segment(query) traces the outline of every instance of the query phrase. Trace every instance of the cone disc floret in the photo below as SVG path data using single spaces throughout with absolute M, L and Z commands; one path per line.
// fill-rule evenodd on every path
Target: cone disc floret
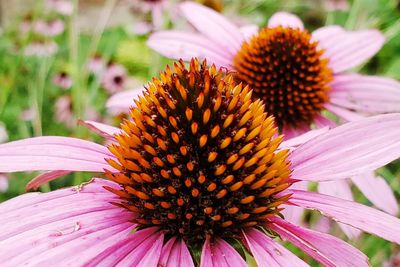
M 234 59 L 234 64 L 237 79 L 249 85 L 254 91 L 253 97 L 262 99 L 266 107 L 266 111 L 274 116 L 280 128 L 287 126 L 295 127 L 305 123 L 310 124 L 321 111 L 324 105 L 329 99 L 329 88 L 328 84 L 332 79 L 332 72 L 327 65 L 328 59 L 322 58 L 323 50 L 319 49 L 317 41 L 313 41 L 311 35 L 308 31 L 295 28 L 280 27 L 264 28 L 247 42 L 244 43 Z
M 290 174 L 287 150 L 277 150 L 283 136 L 278 136 L 273 117 L 267 117 L 261 100 L 253 101 L 251 89 L 235 83 L 232 76 L 196 60 L 192 60 L 187 69 L 182 61 L 175 64 L 173 72 L 169 67 L 160 75 L 160 79 L 153 79 L 134 107 L 130 109 L 131 120 L 125 120 L 121 125 L 122 133 L 115 136 L 118 142 L 109 146 L 110 151 L 116 156 L 117 160 L 108 160 L 109 164 L 120 172 L 115 173 L 107 172 L 108 177 L 121 185 L 121 190 L 109 189 L 121 197 L 121 205 L 135 213 L 134 221 L 143 227 L 158 226 L 169 236 L 177 236 L 183 239 L 190 245 L 198 244 L 211 237 L 234 237 L 240 234 L 241 229 L 264 224 L 267 218 L 280 212 L 279 205 L 287 201 L 289 196 L 281 192 L 290 186 L 289 178 Z

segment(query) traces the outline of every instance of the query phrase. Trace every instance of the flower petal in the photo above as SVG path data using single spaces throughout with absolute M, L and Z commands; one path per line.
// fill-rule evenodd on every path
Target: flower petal
M 370 114 L 389 113 L 400 112 L 400 82 L 387 78 L 375 76 L 367 76 L 355 74 L 342 74 L 335 76 L 334 80 L 331 84 L 332 90 L 330 94 L 330 102 L 340 107 Z
M 282 142 L 280 146 L 280 149 L 293 148 L 298 146 L 320 135 L 329 131 L 329 129 L 328 127 L 324 127 L 324 128 L 313 130 L 311 130 L 299 136 L 288 139 L 287 140 Z
M 344 108 L 331 104 L 325 104 L 325 108 L 329 111 L 333 113 L 342 119 L 349 122 L 350 121 L 354 121 L 362 119 L 366 118 L 365 117 L 359 113 L 354 112 Z
M 279 218 L 275 217 L 270 219 L 272 221 L 268 225 L 269 228 L 279 234 L 284 239 L 286 239 L 301 249 L 316 260 L 325 266 L 331 267 L 344 266 L 354 267 L 369 266 L 367 256 L 352 246 L 341 240 L 333 236 L 327 234 L 321 233 L 293 225 Z
M 253 25 L 248 25 L 240 27 L 240 31 L 244 37 L 245 40 L 248 41 L 255 35 L 259 32 L 259 27 L 257 25 L 251 24 Z
M 332 40 L 330 43 L 326 38 L 325 41 L 320 43 L 320 46 L 325 49 L 324 56 L 328 58 L 329 60 L 328 66 L 336 73 L 344 71 L 354 67 L 364 62 L 376 54 L 381 48 L 385 41 L 384 37 L 378 30 L 362 30 L 359 31 L 340 33 L 331 36 Z
M 338 125 L 336 123 L 329 119 L 324 116 L 320 115 L 317 115 L 314 120 L 314 124 L 315 124 L 317 128 L 322 128 L 326 127 L 330 128 L 334 128 Z
M 308 209 L 319 210 L 324 216 L 328 216 L 336 221 L 344 223 L 352 226 L 372 234 L 376 235 L 393 242 L 400 244 L 400 219 L 397 218 L 380 211 L 355 202 L 312 192 L 297 190 L 287 190 L 294 194 L 290 197 L 290 203 Z
M 232 54 L 235 54 L 240 48 L 244 38 L 239 29 L 239 28 L 232 23 L 219 13 L 209 8 L 197 3 L 188 1 L 183 3 L 179 6 L 183 14 L 188 21 L 200 32 L 205 36 L 212 40 L 221 46 L 224 50 L 228 51 Z
M 80 266 L 87 264 L 89 260 L 96 259 L 98 255 L 128 237 L 132 239 L 130 232 L 136 227 L 131 221 L 135 214 L 109 203 L 119 199 L 116 195 L 103 189 L 103 186 L 119 187 L 114 183 L 100 179 L 94 179 L 93 181 L 82 186 L 58 190 L 47 193 L 31 193 L 20 196 L 0 204 L 2 230 L 0 234 L 0 260 L 5 266 L 38 265 L 53 266 L 51 265 L 65 266 L 69 264 Z
M 177 267 L 181 266 L 190 267 L 194 267 L 193 259 L 184 241 L 176 239 L 176 237 L 172 237 L 164 246 L 162 251 L 161 256 L 159 263 L 160 266 Z
M 293 266 L 310 266 L 304 262 L 291 252 L 273 240 L 265 234 L 253 228 L 248 229 L 243 234 L 248 244 L 249 248 L 257 263 L 258 267 L 270 267 Z
M 200 263 L 200 267 L 247 267 L 246 263 L 237 251 L 230 245 L 225 241 L 221 239 L 216 239 L 212 244 L 207 238 L 203 246 Z
M 93 121 L 85 120 L 87 121 L 79 120 L 78 123 L 84 126 L 103 137 L 109 140 L 110 140 L 114 141 L 115 139 L 114 135 L 120 133 L 121 131 L 119 128 L 115 127 L 105 124 Z
M 271 28 L 280 26 L 294 28 L 303 29 L 304 27 L 303 22 L 295 15 L 290 13 L 284 12 L 277 12 L 269 19 L 268 23 L 268 27 Z
M 328 195 L 347 200 L 353 201 L 353 198 L 351 190 L 347 180 L 336 180 L 338 181 L 334 181 L 322 182 L 318 183 L 318 192 L 322 194 Z M 339 223 L 340 227 L 347 236 L 348 238 L 352 239 L 358 237 L 361 233 L 361 231 L 351 226 L 345 224 Z
M 390 186 L 383 177 L 376 176 L 372 171 L 352 177 L 351 179 L 358 188 L 375 206 L 384 211 L 390 214 L 395 215 L 399 213 L 399 209 L 397 203 L 396 198 Z
M 324 181 L 338 179 L 343 179 L 367 171 L 374 170 L 398 158 L 400 154 L 400 114 L 386 114 L 347 123 L 341 126 L 335 128 L 324 134 L 322 134 L 293 150 L 289 158 L 292 164 L 292 178 L 299 180 Z
M 50 136 L 46 137 L 37 137 L 6 143 L 0 145 L 0 172 L 34 171 L 39 170 L 53 170 L 76 171 L 82 171 L 103 172 L 104 168 L 110 169 L 110 167 L 104 159 L 107 158 L 114 158 L 107 148 L 98 144 L 80 139 L 67 137 L 59 137 Z
M 346 33 L 344 29 L 342 27 L 335 25 L 328 25 L 330 26 L 325 26 L 320 28 L 316 30 L 312 33 L 312 37 L 313 41 L 315 41 L 319 42 L 319 46 L 323 49 L 324 47 L 328 47 L 334 44 L 341 35 Z
M 207 59 L 210 64 L 214 64 L 219 67 L 231 67 L 233 55 L 227 53 L 221 46 L 198 34 L 175 31 L 162 31 L 154 33 L 150 36 L 147 42 L 147 45 L 159 53 L 169 58 L 178 59 L 182 59 L 189 62 L 192 58 L 196 57 L 200 59 Z
M 128 113 L 130 107 L 135 106 L 134 100 L 137 100 L 139 96 L 143 94 L 144 87 L 139 87 L 141 88 L 136 88 L 128 91 L 124 91 L 117 93 L 113 95 L 108 99 L 106 103 L 106 107 L 114 114 L 122 112 Z
M 35 190 L 39 188 L 40 186 L 56 179 L 60 177 L 68 174 L 72 172 L 69 171 L 57 170 L 56 171 L 52 171 L 43 173 L 37 176 L 28 182 L 28 183 L 25 188 L 26 191 Z

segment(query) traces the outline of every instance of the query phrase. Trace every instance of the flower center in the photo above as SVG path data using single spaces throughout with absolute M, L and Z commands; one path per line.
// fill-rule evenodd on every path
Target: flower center
M 323 50 L 318 48 L 318 42 L 312 40 L 308 31 L 291 28 L 277 27 L 273 28 L 262 28 L 258 34 L 242 45 L 241 49 L 234 59 L 234 66 L 237 73 L 235 78 L 248 84 L 254 91 L 253 97 L 263 99 L 268 113 L 274 115 L 280 128 L 287 126 L 295 127 L 305 123 L 310 124 L 329 99 L 328 93 L 330 89 L 328 84 L 332 79 L 332 71 L 327 67 L 328 60 L 322 58 Z
M 135 221 L 144 227 L 156 225 L 163 229 L 167 235 L 181 237 L 189 244 L 199 244 L 209 237 L 236 237 L 242 228 L 265 224 L 266 217 L 273 216 L 281 211 L 279 205 L 287 201 L 290 196 L 281 193 L 290 186 L 290 171 L 287 150 L 277 150 L 283 136 L 276 137 L 277 131 L 272 117 L 268 117 L 260 100 L 252 101 L 250 88 L 234 84 L 232 76 L 224 74 L 213 66 L 208 69 L 205 61 L 201 64 L 196 60 L 192 60 L 188 69 L 180 62 L 176 64 L 173 73 L 168 67 L 159 80 L 154 78 L 143 95 L 136 103 L 137 107 L 130 109 L 131 120 L 124 121 L 121 125 L 123 133 L 116 135 L 117 142 L 108 148 L 116 157 L 118 161 L 108 160 L 109 164 L 118 170 L 118 173 L 107 172 L 106 176 L 123 186 L 121 191 L 109 189 L 120 196 L 124 207 L 136 213 Z

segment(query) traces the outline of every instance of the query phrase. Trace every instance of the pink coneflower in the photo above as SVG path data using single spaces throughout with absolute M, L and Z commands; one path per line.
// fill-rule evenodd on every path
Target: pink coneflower
M 72 2 L 69 0 L 47 0 L 45 5 L 48 10 L 56 12 L 62 15 L 63 15 L 67 16 L 72 14 L 73 10 L 74 7 Z
M 47 21 L 43 20 L 39 20 L 34 23 L 34 28 L 35 32 L 41 35 L 48 37 L 53 37 L 59 35 L 64 32 L 65 28 L 64 23 L 63 21 L 59 19 L 54 19 L 56 20 Z
M 324 6 L 327 11 L 345 11 L 349 9 L 349 5 L 348 0 L 324 0 L 323 3 Z
M 124 89 L 127 77 L 126 69 L 121 65 L 112 63 L 107 68 L 102 78 L 102 86 L 110 93 L 115 93 L 123 90 Z
M 58 98 L 57 99 L 54 105 L 54 120 L 57 122 L 65 124 L 68 128 L 72 128 L 76 125 L 76 121 L 73 114 L 72 105 L 72 101 L 70 96 L 62 96 Z
M 153 34 L 148 41 L 149 46 L 167 57 L 189 60 L 193 57 L 207 58 L 209 62 L 225 67 L 236 72 L 235 78 L 251 86 L 254 91 L 254 98 L 263 100 L 269 113 L 275 116 L 277 123 L 286 136 L 299 134 L 309 130 L 312 124 L 319 126 L 331 126 L 335 124 L 323 115 L 322 111 L 327 110 L 346 120 L 358 119 L 362 115 L 396 112 L 400 112 L 400 83 L 388 78 L 345 73 L 348 70 L 364 62 L 375 54 L 384 44 L 384 36 L 378 30 L 365 30 L 349 32 L 338 26 L 329 26 L 321 28 L 311 33 L 305 29 L 300 19 L 295 15 L 282 12 L 277 13 L 268 21 L 268 26 L 261 29 L 253 26 L 247 26 L 240 29 L 218 13 L 201 5 L 191 2 L 186 2 L 180 5 L 180 9 L 186 18 L 199 32 L 195 33 L 179 31 L 164 31 Z
M 138 14 L 151 13 L 151 21 L 155 29 L 160 29 L 163 23 L 163 12 L 168 2 L 169 1 L 163 0 L 127 0 L 130 5 L 133 12 Z
M 31 56 L 48 57 L 54 55 L 58 50 L 58 46 L 55 42 L 51 41 L 34 41 L 26 46 L 24 50 L 24 54 L 27 56 Z
M 87 64 L 87 68 L 91 74 L 97 75 L 101 75 L 104 72 L 106 64 L 105 63 L 104 59 L 99 55 L 94 55 L 94 56 L 90 58 Z
M 380 211 L 349 201 L 317 193 L 291 189 L 291 185 L 299 181 L 339 180 L 360 173 L 373 170 L 397 158 L 400 154 L 400 114 L 382 115 L 352 122 L 321 134 L 314 139 L 307 135 L 289 143 L 282 142 L 282 136 L 278 136 L 273 117 L 268 117 L 260 100 L 253 101 L 250 88 L 236 85 L 231 76 L 193 60 L 187 69 L 182 62 L 175 64 L 174 70 L 167 68 L 159 80 L 154 78 L 130 112 L 132 119 L 123 122 L 120 129 L 92 122 L 85 123 L 112 141 L 108 148 L 91 142 L 69 137 L 37 137 L 0 145 L 0 172 L 50 170 L 33 180 L 29 186 L 34 187 L 72 171 L 104 172 L 111 181 L 97 178 L 80 186 L 42 194 L 26 194 L 1 204 L 0 261 L 5 265 L 15 265 L 142 266 L 247 266 L 243 256 L 246 249 L 260 266 L 309 266 L 274 240 L 279 236 L 297 246 L 322 264 L 328 266 L 369 266 L 367 257 L 352 246 L 335 237 L 291 224 L 279 216 L 283 204 L 318 210 L 324 215 L 382 237 L 393 242 L 400 243 L 400 220 Z
M 53 77 L 53 83 L 58 86 L 64 89 L 68 89 L 72 87 L 73 82 L 72 79 L 67 72 L 63 71 L 62 71 L 58 73 Z
M 195 3 L 187 2 L 180 5 L 182 13 L 199 32 L 194 33 L 175 31 L 166 31 L 153 34 L 148 41 L 149 46 L 168 57 L 189 59 L 194 56 L 205 58 L 219 66 L 223 66 L 235 71 L 235 79 L 249 85 L 254 91 L 253 97 L 264 101 L 268 113 L 275 116 L 276 122 L 287 138 L 309 131 L 311 125 L 318 127 L 332 127 L 337 124 L 326 117 L 322 111 L 328 110 L 344 120 L 349 121 L 356 120 L 368 115 L 383 113 L 400 112 L 400 82 L 387 78 L 346 73 L 343 72 L 364 62 L 378 51 L 384 43 L 383 35 L 376 30 L 366 30 L 349 32 L 338 26 L 326 26 L 311 33 L 305 30 L 300 19 L 295 15 L 282 12 L 277 13 L 270 19 L 267 27 L 260 29 L 254 26 L 247 26 L 239 29 L 217 12 Z M 359 177 L 353 177 L 352 180 L 367 197 L 378 207 L 392 214 L 398 213 L 398 209 L 393 193 L 383 178 L 374 176 L 373 173 L 366 173 Z M 332 181 L 325 192 L 347 199 L 352 199 L 347 182 L 340 184 Z

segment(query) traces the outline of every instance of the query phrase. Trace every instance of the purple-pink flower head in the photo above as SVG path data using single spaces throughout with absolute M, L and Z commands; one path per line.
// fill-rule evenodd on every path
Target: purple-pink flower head
M 276 241 L 279 236 L 295 245 L 325 266 L 369 266 L 367 257 L 355 248 L 336 237 L 289 223 L 281 214 L 283 206 L 295 206 L 320 211 L 323 215 L 400 244 L 400 220 L 388 214 L 351 201 L 293 188 L 298 181 L 327 181 L 342 180 L 353 175 L 375 170 L 400 156 L 400 114 L 381 115 L 349 123 L 331 130 L 322 129 L 285 141 L 277 133 L 273 117 L 266 114 L 262 100 L 253 100 L 250 88 L 236 83 L 232 75 L 194 59 L 187 68 L 181 60 L 151 81 L 130 110 L 131 118 L 126 120 L 117 128 L 90 121 L 80 122 L 107 138 L 111 144 L 107 147 L 83 140 L 67 137 L 36 137 L 0 145 L 0 172 L 47 170 L 32 181 L 28 187 L 32 188 L 74 171 L 91 171 L 105 174 L 111 181 L 96 178 L 89 183 L 77 187 L 41 194 L 27 194 L 1 204 L 0 259 L 3 265 L 114 266 L 247 266 L 244 254 L 251 254 L 259 266 L 309 266 Z
M 369 115 L 394 112 L 400 112 L 400 83 L 387 78 L 352 74 L 344 72 L 362 63 L 377 53 L 384 43 L 384 36 L 376 30 L 347 31 L 339 26 L 328 26 L 309 32 L 297 16 L 283 12 L 276 13 L 269 19 L 268 24 L 260 29 L 254 25 L 249 25 L 239 28 L 220 13 L 190 1 L 180 4 L 180 12 L 194 27 L 196 31 L 169 30 L 153 33 L 148 40 L 148 45 L 163 55 L 171 58 L 189 60 L 193 57 L 206 58 L 209 63 L 235 72 L 235 79 L 248 85 L 253 89 L 253 99 L 263 99 L 267 113 L 275 116 L 277 124 L 286 137 L 300 134 L 310 130 L 310 126 L 324 127 L 337 124 L 326 117 L 323 111 L 329 111 L 346 121 L 352 121 Z M 379 98 L 371 97 L 379 94 Z

